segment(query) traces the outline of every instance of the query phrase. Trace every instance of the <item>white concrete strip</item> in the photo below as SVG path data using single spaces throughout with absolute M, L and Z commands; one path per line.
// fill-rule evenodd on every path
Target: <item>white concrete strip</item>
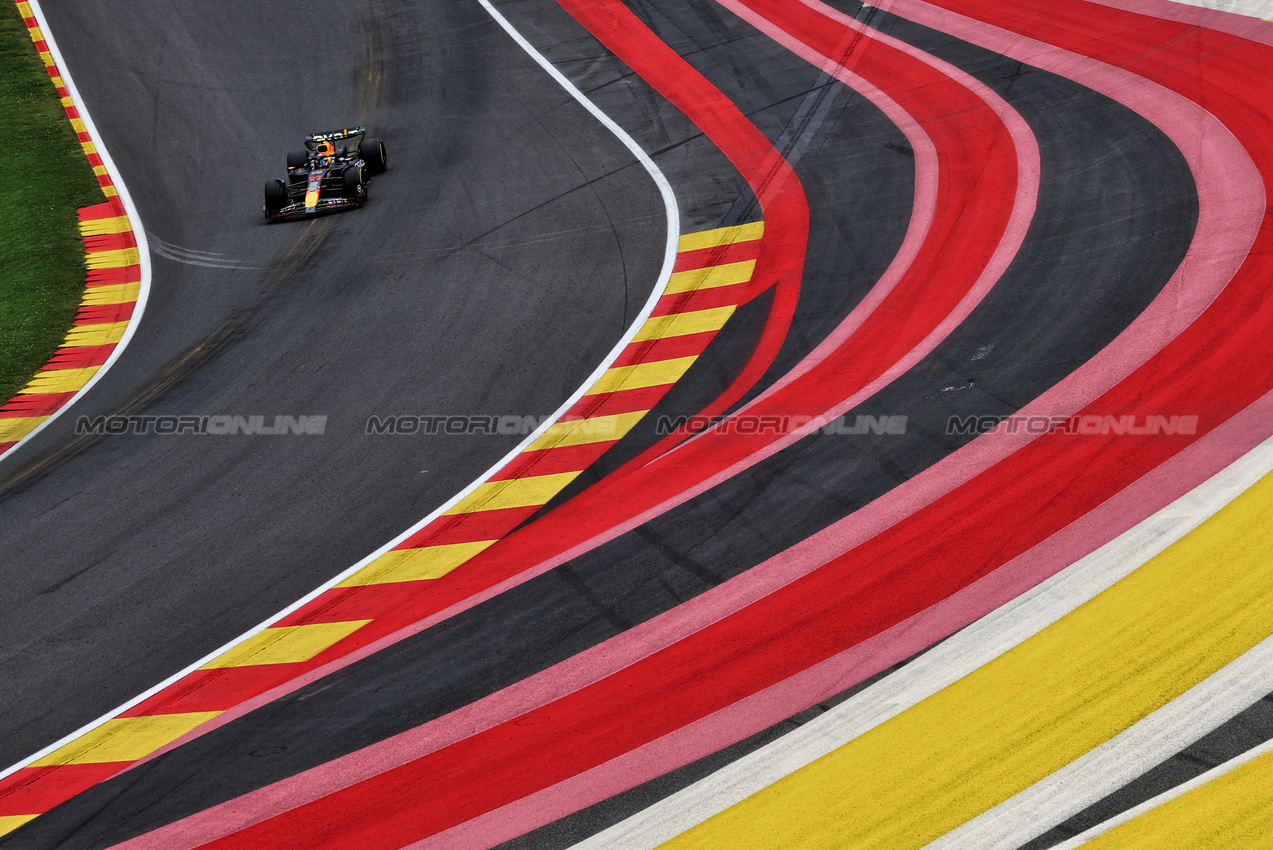
M 308 603 L 407 539 L 490 479 L 551 427 L 607 370 L 643 325 L 667 287 L 675 261 L 680 230 L 679 212 L 672 189 L 665 175 L 629 134 L 605 114 L 525 40 L 487 0 L 478 0 L 490 15 L 545 71 L 624 145 L 648 173 L 660 193 L 666 213 L 666 238 L 662 268 L 652 293 L 623 336 L 580 387 L 541 425 L 481 476 L 410 528 L 283 610 L 142 693 L 86 725 L 0 772 L 2 779 L 88 733 L 168 687 L 224 653 L 253 637 Z M 139 248 L 145 264 L 148 253 L 143 235 L 138 231 Z M 141 309 L 146 291 L 144 285 L 137 309 Z M 144 280 L 148 280 L 149 264 L 143 266 Z M 135 213 L 130 202 L 126 202 L 131 218 Z M 40 24 L 48 37 L 45 21 L 41 17 Z M 124 188 L 119 183 L 120 197 L 125 198 Z M 125 342 L 136 324 L 130 325 Z M 61 58 L 54 52 L 61 69 Z M 55 51 L 50 37 L 50 49 Z M 103 162 L 108 161 L 103 150 Z
M 798 729 L 620 823 L 574 846 L 578 850 L 654 848 L 849 742 L 1002 655 L 1116 583 L 1201 524 L 1273 469 L 1273 441 L 1271 437 L 1201 486 L 1046 581 L 928 651 L 898 671 Z

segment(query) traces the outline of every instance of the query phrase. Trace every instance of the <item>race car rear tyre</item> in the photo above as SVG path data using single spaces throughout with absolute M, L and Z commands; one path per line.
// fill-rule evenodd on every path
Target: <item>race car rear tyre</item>
M 289 152 L 286 159 L 287 167 L 290 170 L 304 166 L 307 160 L 307 151 L 302 149 Z
M 287 195 L 285 187 L 281 180 L 276 179 L 266 182 L 264 190 L 265 211 L 267 215 L 276 213 L 286 205 L 287 199 Z
M 355 166 L 350 166 L 342 173 L 343 193 L 346 198 L 353 199 L 358 199 L 366 196 L 366 181 L 363 169 Z
M 359 144 L 359 156 L 367 165 L 373 174 L 383 172 L 387 167 L 387 156 L 383 142 L 377 138 L 366 138 Z

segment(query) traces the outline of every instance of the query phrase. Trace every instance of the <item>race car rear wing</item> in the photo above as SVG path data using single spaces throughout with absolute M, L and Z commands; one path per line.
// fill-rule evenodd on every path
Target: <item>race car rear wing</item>
M 305 140 L 306 144 L 315 143 L 323 141 L 330 141 L 334 142 L 366 134 L 366 127 L 357 127 L 348 130 L 348 128 L 330 132 L 314 134 L 307 136 Z

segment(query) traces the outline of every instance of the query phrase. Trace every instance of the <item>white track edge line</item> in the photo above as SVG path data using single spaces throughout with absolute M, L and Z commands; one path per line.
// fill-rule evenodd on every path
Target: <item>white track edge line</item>
M 601 850 L 605 848 L 654 848 L 833 751 L 999 657 L 1115 584 L 1195 529 L 1273 469 L 1273 438 L 1268 439 L 1195 489 L 1080 560 L 916 658 L 906 666 L 810 722 L 606 830 L 572 846 L 578 850 Z
M 53 36 L 38 0 L 27 0 L 46 44 L 66 88 L 103 164 L 111 178 L 119 198 L 124 207 L 137 243 L 140 269 L 139 290 L 134 309 L 123 334 L 108 358 L 83 387 L 48 418 L 10 447 L 0 458 L 0 463 L 12 457 L 18 450 L 79 401 L 112 367 L 121 356 L 133 337 L 144 313 L 151 287 L 151 267 L 147 238 L 137 209 L 91 117 L 88 109 L 76 86 Z M 0 778 L 7 774 L 0 773 Z
M 424 518 L 344 571 L 271 617 L 125 703 L 0 772 L 1 780 L 101 726 L 197 670 L 205 664 L 258 634 L 305 605 L 413 535 L 491 478 L 545 432 L 608 370 L 649 316 L 668 285 L 676 257 L 680 223 L 678 207 L 669 181 L 650 157 L 629 134 L 594 104 L 525 39 L 487 0 L 477 1 L 524 51 L 631 152 L 646 170 L 658 189 L 666 210 L 667 236 L 662 267 L 651 295 L 623 336 L 582 385 L 543 423 L 487 471 Z

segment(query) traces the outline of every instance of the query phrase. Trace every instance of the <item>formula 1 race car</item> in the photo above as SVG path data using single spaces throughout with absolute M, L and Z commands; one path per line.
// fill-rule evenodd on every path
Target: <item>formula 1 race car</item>
M 358 127 L 307 136 L 304 150 L 291 151 L 287 156 L 287 179 L 267 181 L 264 191 L 264 212 L 267 220 L 308 215 L 359 206 L 367 200 L 370 175 L 384 171 L 387 165 L 385 147 L 381 139 L 365 137 L 366 128 Z

